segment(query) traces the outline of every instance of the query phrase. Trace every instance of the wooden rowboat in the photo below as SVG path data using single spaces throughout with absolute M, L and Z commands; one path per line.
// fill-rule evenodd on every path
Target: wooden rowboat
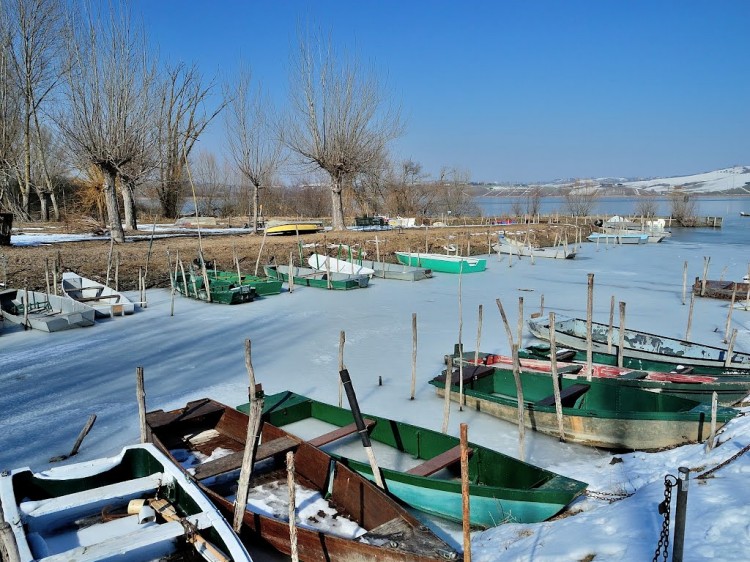
M 558 377 L 556 383 L 560 390 L 565 438 L 572 442 L 614 450 L 656 450 L 704 440 L 708 437 L 711 423 L 711 405 L 667 394 L 658 394 L 624 386 L 610 379 Z M 512 370 L 478 366 L 466 366 L 461 373 L 455 368 L 451 378 L 451 400 L 459 401 L 459 376 L 463 375 L 464 402 L 469 409 L 476 409 L 510 422 L 518 422 L 518 401 L 514 376 Z M 524 425 L 536 431 L 555 436 L 559 436 L 554 396 L 553 381 L 550 374 L 521 370 L 520 376 L 523 395 L 523 413 Z M 739 410 L 719 406 L 716 420 L 718 428 L 737 415 Z M 437 388 L 438 395 L 445 396 L 445 373 L 429 382 Z
M 166 456 L 149 443 L 125 448 L 118 456 L 49 469 L 37 474 L 26 468 L 3 472 L 0 476 L 0 501 L 4 515 L 12 533 L 12 548 L 20 562 L 41 561 L 107 561 L 207 560 L 215 562 L 250 561 L 250 556 L 223 517 L 193 482 Z
M 731 300 L 734 293 L 736 301 L 745 300 L 750 290 L 750 283 L 746 282 L 738 282 L 718 280 L 706 280 L 704 289 L 703 283 L 699 277 L 696 277 L 693 287 L 693 293 L 697 296 L 728 300 Z
M 672 369 L 678 366 L 692 367 L 704 374 L 720 374 L 730 370 L 746 371 L 750 369 L 750 354 L 733 351 L 730 358 L 725 349 L 629 329 L 624 331 L 624 343 L 622 351 L 624 358 L 641 361 L 628 361 L 627 367 L 644 370 L 664 370 L 652 367 L 651 361 L 671 365 Z M 557 317 L 554 328 L 557 345 L 583 351 L 587 350 L 586 320 L 573 318 Z M 609 326 L 605 324 L 592 322 L 592 351 L 598 353 L 608 353 Z M 541 340 L 549 341 L 550 326 L 547 319 L 530 319 L 528 325 L 532 334 Z M 619 328 L 614 326 L 611 339 L 615 356 L 619 340 Z
M 427 268 L 410 266 L 403 264 L 399 264 L 354 258 L 350 261 L 359 266 L 372 269 L 374 273 L 371 275 L 376 278 L 399 280 L 416 281 L 426 279 L 432 277 L 432 270 Z
M 246 274 L 239 274 L 233 271 L 219 271 L 210 269 L 206 272 L 210 280 L 218 280 L 227 281 L 236 285 L 244 285 L 252 287 L 258 296 L 264 296 L 280 294 L 282 289 L 282 281 L 270 278 Z
M 118 315 L 132 314 L 136 306 L 122 293 L 110 287 L 68 271 L 63 273 L 61 285 L 63 294 L 89 307 L 93 308 L 97 317 L 111 317 Z
M 672 394 L 704 403 L 711 403 L 712 395 L 716 391 L 719 404 L 730 406 L 738 403 L 750 394 L 750 376 L 733 375 L 725 376 L 637 370 L 598 363 L 592 363 L 592 376 L 598 378 L 607 378 L 616 381 L 622 385 L 652 392 Z M 512 357 L 488 353 L 478 353 L 476 363 L 474 351 L 463 353 L 463 359 L 467 365 L 479 365 L 509 369 L 513 366 Z M 549 373 L 551 372 L 551 361 L 547 358 L 541 358 L 519 349 L 519 358 L 521 369 Z M 585 360 L 579 361 L 557 360 L 557 371 L 565 376 L 577 377 L 584 374 L 586 366 Z M 454 349 L 454 361 L 458 360 L 458 350 Z M 566 357 L 566 349 L 557 357 Z
M 435 431 L 401 422 L 366 414 L 369 436 L 376 446 L 382 446 L 392 460 L 380 470 L 389 492 L 414 508 L 458 522 L 462 521 L 462 502 L 460 472 L 460 450 L 458 438 Z M 470 525 L 486 528 L 507 522 L 537 523 L 557 514 L 586 488 L 586 484 L 524 462 L 471 442 L 469 465 L 470 493 Z M 361 474 L 372 479 L 372 470 L 368 462 L 354 458 L 362 455 L 359 437 L 354 433 L 354 419 L 350 410 L 323 403 L 289 391 L 265 397 L 264 418 L 276 426 L 289 426 L 291 431 L 308 433 L 333 428 L 338 439 L 329 441 L 316 436 L 308 442 L 321 447 Z M 247 411 L 247 404 L 237 408 Z
M 265 228 L 265 232 L 269 235 L 290 235 L 315 233 L 324 230 L 322 222 L 313 220 L 305 221 L 294 221 L 272 220 L 266 223 Z
M 365 288 L 369 285 L 370 275 L 360 275 L 319 271 L 311 268 L 299 267 L 294 266 L 292 274 L 294 286 L 305 286 L 336 290 L 347 290 L 361 288 Z M 274 278 L 289 282 L 289 266 L 281 265 L 265 265 L 264 269 L 269 278 Z
M 172 278 L 172 285 L 175 290 L 184 296 L 208 302 L 233 305 L 253 301 L 257 295 L 256 289 L 248 284 L 242 284 L 236 280 L 218 278 L 210 276 L 207 270 L 208 284 L 208 290 L 203 276 L 200 271 L 190 268 L 182 277 L 178 275 Z
M 457 553 L 377 486 L 322 451 L 279 428 L 264 421 L 256 454 L 247 510 L 244 515 L 241 536 L 249 547 L 261 540 L 284 554 L 290 554 L 287 477 L 284 459 L 288 451 L 294 451 L 297 506 L 296 517 L 299 558 L 303 560 L 376 561 L 392 562 L 411 560 L 421 562 L 458 559 Z M 226 516 L 231 516 L 239 469 L 241 464 L 248 424 L 248 415 L 209 399 L 189 402 L 185 408 L 166 412 L 159 410 L 146 415 L 151 437 L 156 445 L 185 466 L 207 494 Z
M 32 291 L 26 291 L 14 289 L 0 290 L 0 310 L 4 318 L 10 322 L 47 332 L 54 332 L 73 328 L 93 326 L 95 322 L 95 310 L 68 297 L 53 295 Z
M 497 243 L 492 246 L 493 251 L 499 254 L 506 254 L 525 257 L 563 259 L 572 259 L 576 257 L 576 252 L 565 244 L 549 247 L 533 247 L 513 239 L 507 238 L 503 235 L 499 235 Z
M 325 255 L 315 253 L 308 257 L 308 265 L 313 269 L 323 272 L 339 273 L 361 275 L 367 275 L 372 276 L 374 273 L 374 269 L 363 266 L 359 264 Z

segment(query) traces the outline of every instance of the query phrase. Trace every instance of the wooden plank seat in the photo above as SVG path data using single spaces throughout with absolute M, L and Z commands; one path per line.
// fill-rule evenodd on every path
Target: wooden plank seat
M 24 314 L 27 307 L 28 309 L 28 313 L 48 312 L 52 311 L 52 306 L 48 300 L 31 302 L 27 305 L 22 302 L 18 300 L 11 301 L 16 309 L 18 315 Z
M 111 295 L 100 295 L 88 297 L 83 297 L 74 299 L 80 302 L 88 302 L 109 299 L 116 299 L 115 302 L 118 302 L 120 298 L 120 294 L 113 294 Z
M 357 427 L 355 423 L 354 423 L 338 428 L 320 436 L 307 441 L 312 445 L 316 447 L 322 447 L 332 442 L 357 432 Z M 376 421 L 369 419 L 364 419 L 365 426 L 368 431 L 372 427 L 376 424 Z
M 198 465 L 195 469 L 194 476 L 197 480 L 201 480 L 241 468 L 244 451 L 237 451 L 223 457 Z M 255 458 L 255 463 L 294 449 L 299 445 L 299 441 L 288 436 L 284 436 L 261 444 L 257 447 Z
M 574 384 L 565 388 L 560 391 L 560 399 L 563 407 L 573 407 L 577 399 L 588 391 L 591 385 L 583 384 Z M 540 406 L 555 406 L 555 398 L 553 394 L 535 402 L 535 405 Z
M 444 468 L 460 460 L 461 451 L 460 444 L 410 469 L 405 473 L 418 476 L 428 476 L 435 473 Z M 473 449 L 468 449 L 469 456 L 473 453 Z
M 635 370 L 621 374 L 618 378 L 626 380 L 641 380 L 646 378 L 649 374 L 648 372 Z

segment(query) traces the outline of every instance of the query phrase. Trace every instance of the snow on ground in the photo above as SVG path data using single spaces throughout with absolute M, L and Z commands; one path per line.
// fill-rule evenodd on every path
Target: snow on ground
M 103 320 L 93 327 L 48 334 L 5 325 L 0 340 L 0 469 L 28 466 L 39 471 L 49 467 L 48 458 L 68 452 L 91 412 L 99 417 L 77 456 L 64 462 L 71 463 L 116 454 L 124 445 L 138 442 L 135 367 L 144 366 L 148 409 L 174 409 L 196 398 L 210 397 L 233 406 L 247 401 L 247 376 L 243 358 L 245 338 L 251 339 L 255 376 L 269 394 L 288 389 L 323 401 L 338 402 L 338 332 L 346 331 L 345 363 L 351 374 L 363 411 L 441 430 L 443 402 L 427 382 L 440 371 L 459 334 L 458 276 L 437 273 L 434 278 L 414 283 L 376 279 L 368 289 L 343 292 L 304 288 L 237 306 L 214 305 L 176 297 L 174 316 L 170 316 L 170 291 L 150 290 L 147 307 L 130 316 Z M 654 245 L 607 247 L 586 243 L 575 260 L 516 260 L 491 255 L 487 272 L 462 276 L 462 338 L 469 350 L 475 347 L 478 306 L 484 307 L 481 350 L 507 354 L 510 349 L 494 300 L 500 298 L 515 332 L 519 296 L 524 299 L 524 317 L 538 310 L 543 295 L 546 311 L 585 317 L 587 273 L 595 273 L 594 321 L 608 322 L 611 296 L 627 303 L 627 327 L 683 338 L 689 307 L 682 304 L 683 262 L 688 261 L 688 282 L 702 273 L 704 256 L 711 256 L 710 278 L 741 279 L 748 269 L 746 244 L 685 241 L 676 233 L 670 240 Z M 663 522 L 656 509 L 664 494 L 664 478 L 682 466 L 691 468 L 691 478 L 729 458 L 750 442 L 750 420 L 740 417 L 730 422 L 719 438 L 720 445 L 707 454 L 700 443 L 660 453 L 611 454 L 527 432 L 526 460 L 589 483 L 591 494 L 577 499 L 566 518 L 532 525 L 507 524 L 471 535 L 474 560 L 651 560 Z M 712 479 L 690 481 L 685 560 L 745 559 L 750 539 L 750 490 L 745 480 L 750 472 L 750 459 L 746 454 L 717 471 Z M 448 431 L 457 436 L 460 422 L 469 424 L 469 439 L 515 456 L 519 451 L 515 426 L 475 411 L 458 411 L 453 403 Z M 723 346 L 728 303 L 709 299 L 696 299 L 690 339 Z M 411 313 L 416 312 L 419 330 L 416 399 L 409 401 L 411 369 Z M 750 352 L 750 312 L 733 310 L 732 325 L 738 329 L 736 349 Z M 431 523 L 460 550 L 460 527 L 432 519 Z
M 707 193 L 724 192 L 741 188 L 750 194 L 750 190 L 746 186 L 750 181 L 750 168 L 742 166 L 737 166 L 729 168 L 685 176 L 679 176 L 667 178 L 657 178 L 639 181 L 627 181 L 622 183 L 623 186 L 639 190 L 650 191 L 656 193 L 665 193 L 677 186 L 683 186 L 685 191 L 693 193 Z

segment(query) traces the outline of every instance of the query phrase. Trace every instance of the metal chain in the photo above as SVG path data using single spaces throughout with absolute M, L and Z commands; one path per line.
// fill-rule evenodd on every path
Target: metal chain
M 671 501 L 672 489 L 677 483 L 677 478 L 672 475 L 665 475 L 665 483 L 664 500 L 658 505 L 658 512 L 663 515 L 664 519 L 658 544 L 652 560 L 652 562 L 658 562 L 660 555 L 663 557 L 663 562 L 667 562 L 669 546 L 670 507 Z
M 605 492 L 589 490 L 588 489 L 584 491 L 584 495 L 597 499 L 600 499 L 608 501 L 612 503 L 619 500 L 624 499 L 633 495 L 633 493 L 621 492 Z

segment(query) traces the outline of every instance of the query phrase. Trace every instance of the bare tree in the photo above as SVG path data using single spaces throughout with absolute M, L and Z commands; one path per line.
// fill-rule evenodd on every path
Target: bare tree
M 17 159 L 19 155 L 21 123 L 20 118 L 21 109 L 19 105 L 20 96 L 17 90 L 11 66 L 11 37 L 7 14 L 4 10 L 0 9 L 0 208 L 10 211 L 17 215 L 22 215 L 21 208 L 12 189 L 14 180 Z
M 599 190 L 597 186 L 589 182 L 583 182 L 576 180 L 573 186 L 564 196 L 566 209 L 572 216 L 587 216 L 591 215 L 596 206 L 599 196 Z
M 690 194 L 685 191 L 683 186 L 675 186 L 669 194 L 669 199 L 671 210 L 671 217 L 676 220 L 680 225 L 690 225 L 694 223 L 697 211 L 695 201 L 691 198 Z
M 658 209 L 658 202 L 655 197 L 647 195 L 639 195 L 637 199 L 634 211 L 636 216 L 646 217 L 650 218 L 656 216 Z
M 59 0 L 13 0 L 7 3 L 8 16 L 6 20 L 11 30 L 11 57 L 14 76 L 21 99 L 22 113 L 23 163 L 20 186 L 22 211 L 28 219 L 30 211 L 30 195 L 32 188 L 36 191 L 42 206 L 42 220 L 48 220 L 46 198 L 51 197 L 55 213 L 55 218 L 59 220 L 59 212 L 46 161 L 45 141 L 41 124 L 40 111 L 63 76 L 62 54 L 63 50 L 63 19 L 62 6 Z M 40 166 L 38 180 L 32 176 L 33 162 L 38 158 Z
M 167 67 L 164 71 L 165 78 L 159 88 L 159 99 L 158 136 L 161 153 L 160 162 L 160 178 L 157 190 L 162 212 L 165 216 L 175 218 L 178 214 L 184 191 L 186 163 L 195 143 L 208 125 L 222 110 L 228 101 L 221 99 L 213 109 L 206 109 L 215 85 L 213 80 L 204 85 L 204 79 L 196 65 L 188 66 L 181 62 L 173 67 Z
M 272 109 L 269 101 L 264 95 L 259 86 L 255 92 L 251 87 L 251 72 L 244 67 L 240 72 L 234 88 L 234 96 L 229 103 L 229 111 L 225 114 L 229 148 L 233 159 L 240 172 L 252 188 L 252 218 L 253 232 L 257 234 L 259 226 L 260 191 L 269 186 L 282 161 L 282 145 L 275 131 L 276 125 L 271 121 Z
M 77 25 L 73 22 L 69 45 L 70 67 L 67 83 L 68 104 L 58 122 L 70 150 L 80 158 L 99 169 L 104 177 L 104 193 L 111 236 L 117 242 L 125 241 L 118 205 L 116 187 L 118 176 L 125 173 L 127 164 L 142 159 L 147 137 L 154 131 L 151 126 L 149 96 L 153 73 L 146 56 L 146 43 L 143 32 L 132 28 L 126 4 L 110 5 L 109 13 L 88 13 L 85 20 Z
M 291 112 L 284 129 L 284 142 L 306 165 L 325 171 L 330 181 L 332 225 L 337 231 L 345 228 L 343 193 L 345 186 L 353 181 L 354 176 L 371 169 L 373 164 L 385 157 L 387 144 L 402 133 L 400 114 L 387 106 L 376 75 L 372 72 L 365 72 L 357 61 L 338 59 L 329 41 L 309 40 L 300 36 L 299 48 L 292 60 Z
M 533 217 L 534 216 L 539 214 L 541 209 L 541 204 L 544 197 L 543 190 L 538 184 L 530 188 L 526 198 L 526 213 Z

